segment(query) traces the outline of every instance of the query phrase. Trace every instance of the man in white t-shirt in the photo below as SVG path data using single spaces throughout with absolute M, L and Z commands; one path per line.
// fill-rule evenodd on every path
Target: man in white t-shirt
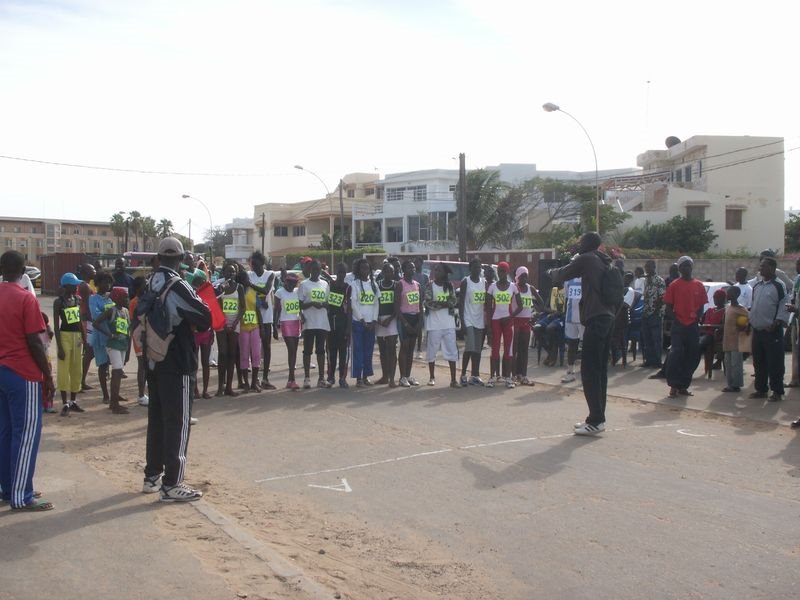
M 455 292 L 448 280 L 449 268 L 442 263 L 437 263 L 425 291 L 424 305 L 427 312 L 425 320 L 425 327 L 427 331 L 427 356 L 430 378 L 428 385 L 435 386 L 435 357 L 441 347 L 443 357 L 448 361 L 451 377 L 451 387 L 460 387 L 456 379 L 456 362 L 458 358 L 458 352 L 456 344 L 455 320 L 454 313 L 457 302 Z
M 320 278 L 321 268 L 318 260 L 314 259 L 309 263 L 310 276 L 299 285 L 298 293 L 304 322 L 303 335 L 303 364 L 305 380 L 302 388 L 307 389 L 311 388 L 310 377 L 311 354 L 316 347 L 317 364 L 320 365 L 318 383 L 317 387 L 324 388 L 332 387 L 330 383 L 324 378 L 325 352 L 325 342 L 330 329 L 327 307 L 327 301 L 329 289 L 328 283 Z
M 266 261 L 262 252 L 256 251 L 251 255 L 250 262 L 252 270 L 247 273 L 251 285 L 258 295 L 258 307 L 261 317 L 260 335 L 262 346 L 263 368 L 263 378 L 261 384 L 261 389 L 275 389 L 274 385 L 269 382 L 269 372 L 271 360 L 271 341 L 274 336 L 277 340 L 277 331 L 273 325 L 273 294 L 275 279 L 275 272 L 264 268 Z

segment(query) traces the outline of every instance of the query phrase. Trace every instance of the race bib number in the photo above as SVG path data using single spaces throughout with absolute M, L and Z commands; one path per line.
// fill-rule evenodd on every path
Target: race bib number
M 300 300 L 287 300 L 285 303 L 285 310 L 287 314 L 294 315 L 299 314 L 300 310 Z
M 231 298 L 227 298 L 222 300 L 222 307 L 223 313 L 228 314 L 234 314 L 238 313 L 239 302 L 238 299 Z
M 327 294 L 324 289 L 315 288 L 311 290 L 310 298 L 312 302 L 324 303 L 326 300 Z
M 582 295 L 582 286 L 569 286 L 567 297 L 570 299 L 581 299 Z
M 115 327 L 116 333 L 123 335 L 128 335 L 129 327 L 129 323 L 127 319 L 123 317 L 118 317 L 115 322 Z
M 532 308 L 533 304 L 533 298 L 530 296 L 521 296 L 521 300 L 522 308 L 524 309 L 528 309 Z
M 108 302 L 110 303 L 106 303 L 103 307 L 103 310 L 106 311 L 111 309 L 114 308 L 115 304 L 112 302 Z
M 341 307 L 343 303 L 344 298 L 344 294 L 333 292 L 328 293 L 328 304 L 334 307 Z
M 373 304 L 375 299 L 375 293 L 373 292 L 361 291 L 359 298 L 359 302 L 364 305 Z
M 384 305 L 389 304 L 393 304 L 394 300 L 394 290 L 382 290 L 380 293 L 379 303 Z
M 481 305 L 485 304 L 485 298 L 486 294 L 485 291 L 474 291 L 472 297 L 472 303 Z
M 445 303 L 448 301 L 449 295 L 448 293 L 436 293 L 434 299 L 436 302 Z
M 412 291 L 406 293 L 407 301 L 409 305 L 414 305 L 419 303 L 420 296 L 418 291 Z
M 67 324 L 77 324 L 80 320 L 80 310 L 78 306 L 68 307 L 64 308 L 64 312 L 65 320 Z
M 246 325 L 257 325 L 257 318 L 256 311 L 248 310 L 243 313 L 242 323 Z
M 499 291 L 495 293 L 495 304 L 506 305 L 510 304 L 512 296 L 510 292 L 506 291 Z

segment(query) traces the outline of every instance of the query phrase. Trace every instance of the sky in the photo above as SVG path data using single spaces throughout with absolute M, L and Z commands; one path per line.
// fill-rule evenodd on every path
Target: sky
M 540 170 L 593 171 L 594 157 L 584 132 L 567 115 L 542 111 L 544 102 L 554 102 L 579 120 L 592 139 L 599 169 L 635 168 L 638 153 L 663 147 L 666 136 L 721 135 L 781 136 L 785 138 L 786 208 L 800 206 L 800 119 L 797 112 L 800 77 L 793 65 L 800 53 L 792 4 L 770 0 L 760 2 L 675 0 L 658 6 L 629 0 L 544 2 L 532 0 L 0 0 L 0 156 L 107 168 L 192 174 L 135 173 L 61 166 L 0 158 L 0 216 L 108 221 L 114 212 L 136 210 L 157 220 L 167 218 L 186 236 L 190 218 L 196 229 L 223 225 L 236 217 L 252 217 L 255 203 L 307 201 L 324 195 L 323 182 L 292 167 L 298 164 L 317 174 L 332 191 L 342 175 L 353 172 L 388 173 L 458 166 L 457 154 L 465 152 L 468 169 L 503 163 L 535 163 Z

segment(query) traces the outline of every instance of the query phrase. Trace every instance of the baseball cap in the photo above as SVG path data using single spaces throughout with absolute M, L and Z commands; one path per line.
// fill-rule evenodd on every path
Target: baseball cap
M 61 287 L 62 286 L 68 285 L 77 286 L 83 281 L 74 274 L 69 272 L 62 275 L 60 282 Z
M 184 249 L 182 243 L 177 238 L 171 237 L 163 238 L 159 243 L 157 253 L 161 256 L 168 256 L 175 257 L 184 255 Z
M 509 263 L 505 261 L 502 261 L 498 263 L 497 268 L 500 269 L 504 269 L 507 273 L 508 271 L 509 273 L 510 269 Z
M 693 261 L 691 257 L 685 255 L 680 257 L 677 261 L 677 265 L 680 267 L 683 263 L 688 262 L 693 265 Z

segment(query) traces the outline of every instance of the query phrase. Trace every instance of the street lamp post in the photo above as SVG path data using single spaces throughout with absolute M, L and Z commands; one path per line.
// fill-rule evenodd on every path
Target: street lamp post
M 547 112 L 561 112 L 568 116 L 578 124 L 586 136 L 590 144 L 593 154 L 595 166 L 595 179 L 596 201 L 596 208 L 595 212 L 596 220 L 596 229 L 599 234 L 600 232 L 600 210 L 601 200 L 599 182 L 597 157 L 594 145 L 588 132 L 578 119 L 568 112 L 564 110 L 559 106 L 553 103 L 547 102 L 541 107 Z
M 334 237 L 335 239 L 334 223 L 333 219 L 331 193 L 325 181 L 316 173 L 299 165 L 294 165 L 294 168 L 308 173 L 316 177 L 325 188 L 329 206 L 329 224 L 331 244 L 331 253 L 329 269 L 333 272 L 334 266 Z M 340 190 L 340 227 L 342 242 L 344 237 L 343 230 L 344 219 L 343 218 L 343 207 L 341 197 L 341 188 Z
M 209 218 L 210 230 L 211 242 L 209 245 L 209 262 L 213 271 L 213 250 L 214 234 L 213 221 L 210 210 L 206 204 L 201 200 L 193 196 L 187 194 L 183 194 L 182 197 L 184 199 L 192 199 L 196 201 L 202 205 L 206 211 Z

